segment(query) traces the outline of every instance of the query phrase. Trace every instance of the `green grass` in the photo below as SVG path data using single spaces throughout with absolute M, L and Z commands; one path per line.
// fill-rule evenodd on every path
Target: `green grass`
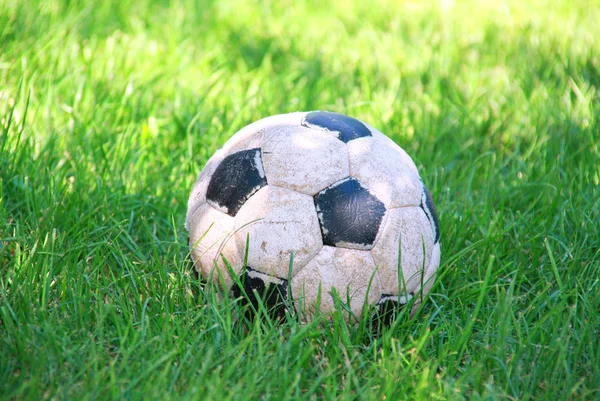
M 526 400 L 600 399 L 600 3 L 586 0 L 465 2 L 329 1 L 209 1 L 0 0 L 0 399 L 279 400 L 302 399 L 394 400 L 399 399 L 503 399 Z M 367 121 L 389 135 L 413 156 L 436 202 L 442 227 L 442 266 L 429 298 L 411 321 L 405 314 L 378 338 L 363 327 L 347 325 L 339 318 L 302 325 L 291 320 L 277 326 L 265 319 L 246 326 L 237 322 L 240 311 L 235 301 L 216 302 L 214 292 L 202 289 L 187 266 L 184 221 L 187 198 L 195 177 L 210 155 L 243 125 L 272 114 L 315 109 L 339 111 Z

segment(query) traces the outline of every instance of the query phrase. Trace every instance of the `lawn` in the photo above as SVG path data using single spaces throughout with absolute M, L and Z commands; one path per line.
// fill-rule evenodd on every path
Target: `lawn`
M 596 0 L 414 1 L 353 0 L 319 1 L 165 0 L 0 0 L 0 400 L 293 400 L 509 399 L 532 400 L 600 399 L 600 5 Z M 346 324 L 339 314 L 304 325 L 290 318 L 279 325 L 268 319 L 240 322 L 240 307 L 234 298 L 218 302 L 215 290 L 202 286 L 189 267 L 184 222 L 189 190 L 205 162 L 233 133 L 250 122 L 276 113 L 316 109 L 336 111 L 364 120 L 390 136 L 413 157 L 437 205 L 442 234 L 442 259 L 437 282 L 412 320 L 405 311 L 392 326 L 376 334 L 363 325 Z

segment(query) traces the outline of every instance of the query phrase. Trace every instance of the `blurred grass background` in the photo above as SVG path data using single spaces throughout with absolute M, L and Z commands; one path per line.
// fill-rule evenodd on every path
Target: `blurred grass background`
M 600 189 L 600 4 L 596 1 L 328 1 L 236 1 L 148 0 L 137 1 L 0 0 L 0 398 L 7 399 L 408 399 L 600 399 L 600 315 Z M 362 119 L 389 135 L 413 157 L 436 202 L 442 226 L 443 259 L 439 278 L 426 304 L 411 321 L 405 316 L 379 338 L 339 320 L 303 326 L 291 321 L 279 326 L 257 322 L 246 331 L 235 325 L 236 302 L 217 304 L 187 271 L 184 220 L 187 197 L 196 175 L 211 154 L 242 126 L 270 114 L 317 109 L 337 111 Z

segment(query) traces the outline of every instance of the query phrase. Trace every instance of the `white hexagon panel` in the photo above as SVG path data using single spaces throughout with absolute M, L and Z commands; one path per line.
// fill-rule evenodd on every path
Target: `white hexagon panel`
M 367 123 L 363 123 L 370 131 L 373 137 L 379 141 L 384 143 L 400 154 L 400 156 L 404 164 L 409 167 L 412 171 L 418 175 L 418 170 L 414 162 L 407 152 L 403 149 L 390 138 L 377 129 L 373 127 Z
M 235 217 L 235 239 L 239 250 L 244 252 L 248 242 L 248 266 L 265 274 L 286 279 L 289 275 L 290 256 L 294 254 L 293 265 L 294 273 L 307 264 L 320 250 L 323 244 L 317 216 L 312 197 L 288 189 L 267 185 L 245 202 Z
M 348 143 L 348 148 L 350 164 L 350 174 L 354 177 L 389 208 L 409 206 L 418 206 L 421 200 L 422 184 L 419 175 L 412 169 L 412 160 L 409 164 L 403 154 L 385 142 L 373 137 L 363 137 Z
M 186 220 L 189 236 L 189 242 L 191 249 L 191 256 L 200 273 L 205 277 L 217 281 L 227 288 L 231 285 L 232 280 L 223 258 L 230 264 L 232 269 L 236 274 L 240 272 L 243 266 L 243 254 L 239 250 L 233 237 L 234 227 L 234 218 L 215 209 L 204 202 L 192 212 Z
M 264 132 L 262 154 L 265 171 L 269 184 L 291 189 L 311 196 L 333 183 L 349 175 L 348 154 L 344 143 L 335 138 L 320 131 L 298 126 L 286 126 Z
M 321 312 L 326 313 L 334 312 L 335 306 L 333 292 L 335 290 L 340 301 L 348 306 L 354 315 L 360 317 L 365 303 L 373 305 L 381 297 L 381 286 L 379 277 L 375 269 L 375 263 L 369 251 L 340 248 L 324 246 L 320 252 L 292 278 L 291 286 L 295 308 L 302 314 L 306 314 L 309 319 L 315 313 L 315 305 L 319 304 Z
M 283 114 L 267 117 L 247 125 L 231 137 L 223 146 L 222 151 L 227 154 L 233 153 L 242 150 L 261 147 L 263 143 L 263 137 L 265 133 L 277 130 L 283 127 L 298 126 L 306 114 L 305 112 L 294 112 L 296 113 Z
M 388 295 L 405 295 L 416 292 L 420 288 L 421 284 L 426 282 L 425 273 L 432 264 L 432 254 L 434 246 L 434 235 L 431 224 L 423 210 L 419 206 L 413 207 L 398 208 L 389 210 L 386 222 L 383 228 L 383 232 L 379 240 L 371 251 L 381 279 L 382 287 L 382 293 Z

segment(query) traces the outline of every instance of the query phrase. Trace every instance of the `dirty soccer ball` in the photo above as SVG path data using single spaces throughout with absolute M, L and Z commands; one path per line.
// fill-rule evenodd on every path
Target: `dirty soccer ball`
M 404 150 L 379 131 L 356 119 L 337 113 L 314 111 L 272 116 L 258 121 L 242 129 L 211 157 L 199 175 L 190 195 L 186 220 L 192 259 L 196 268 L 204 278 L 216 281 L 235 297 L 243 298 L 258 307 L 260 301 L 274 316 L 281 317 L 288 311 L 309 318 L 318 310 L 327 314 L 341 304 L 357 318 L 366 310 L 396 310 L 412 298 L 429 292 L 440 261 L 440 228 L 431 195 L 421 180 L 415 164 Z

